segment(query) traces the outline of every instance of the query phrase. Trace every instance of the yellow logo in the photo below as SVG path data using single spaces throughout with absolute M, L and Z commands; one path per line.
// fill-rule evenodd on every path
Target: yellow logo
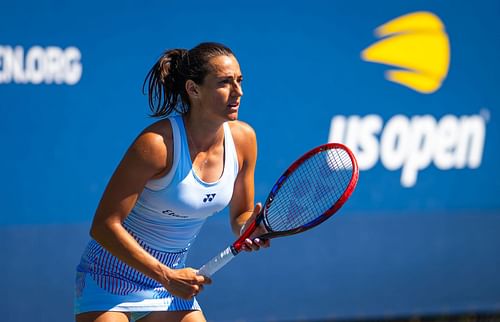
M 379 38 L 386 37 L 361 52 L 362 59 L 366 61 L 391 65 L 402 69 L 396 70 L 390 70 L 386 72 L 386 78 L 391 81 L 408 87 L 421 93 L 430 94 L 439 89 L 447 75 L 450 61 L 450 48 L 448 36 L 443 23 L 437 16 L 429 12 L 414 12 L 389 21 L 376 29 L 375 33 Z

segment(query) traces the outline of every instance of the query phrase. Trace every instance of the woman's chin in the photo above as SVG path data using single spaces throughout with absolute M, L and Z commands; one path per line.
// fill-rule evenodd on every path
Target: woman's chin
M 233 112 L 228 114 L 228 118 L 230 121 L 234 121 L 238 119 L 238 112 L 236 111 L 237 112 Z

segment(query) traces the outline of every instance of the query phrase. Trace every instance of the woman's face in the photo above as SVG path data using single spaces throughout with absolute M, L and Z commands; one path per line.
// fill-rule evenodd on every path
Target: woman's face
M 242 76 L 239 64 L 235 57 L 231 55 L 229 56 L 224 55 L 211 58 L 208 63 L 210 72 L 206 75 L 202 84 L 198 85 L 199 93 L 199 98 L 198 102 L 203 112 L 214 116 L 218 118 L 223 118 L 224 121 L 237 119 L 241 96 L 243 95 L 241 84 L 242 82 Z

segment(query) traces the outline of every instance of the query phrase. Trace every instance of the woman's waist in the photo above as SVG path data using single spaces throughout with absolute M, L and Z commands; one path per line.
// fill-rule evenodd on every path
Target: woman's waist
M 132 211 L 122 225 L 130 232 L 139 243 L 156 250 L 167 252 L 178 252 L 188 250 L 204 223 L 206 219 L 191 219 L 187 220 L 171 219 L 167 219 L 163 218 L 162 220 Z

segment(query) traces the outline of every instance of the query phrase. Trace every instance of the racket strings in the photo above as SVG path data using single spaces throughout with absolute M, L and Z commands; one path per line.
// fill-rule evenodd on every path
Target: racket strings
M 283 183 L 276 193 L 266 212 L 266 217 L 269 227 L 274 231 L 286 231 L 307 225 L 317 219 L 334 206 L 344 193 L 351 180 L 353 169 L 352 161 L 348 153 L 342 149 L 330 149 L 318 153 L 312 156 L 296 168 Z

